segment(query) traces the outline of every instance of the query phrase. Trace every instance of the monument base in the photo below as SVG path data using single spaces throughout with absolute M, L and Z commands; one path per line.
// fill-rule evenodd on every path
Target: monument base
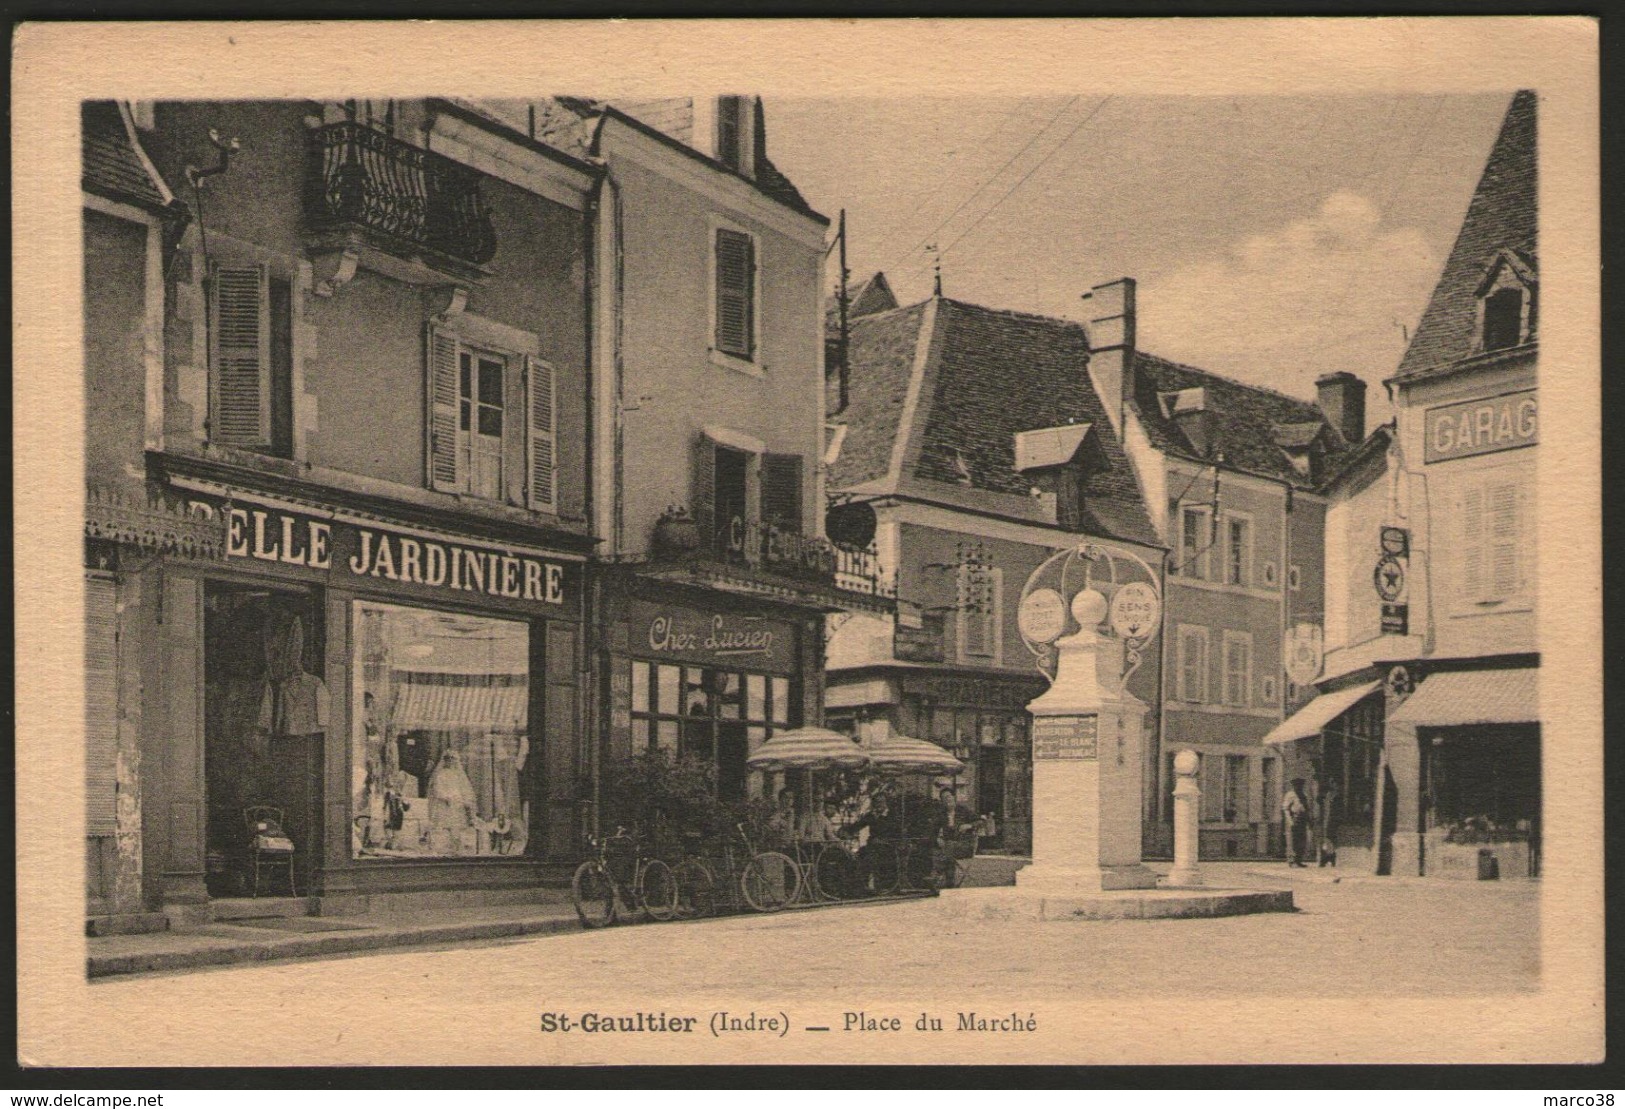
M 1016 872 L 1017 888 L 1037 894 L 1063 896 L 1074 893 L 1086 894 L 1118 890 L 1155 889 L 1158 884 L 1158 874 L 1141 864 L 1112 865 L 1060 866 L 1035 864 Z
M 933 902 L 939 912 L 957 919 L 1068 921 L 1146 919 L 1207 918 L 1273 912 L 1296 911 L 1291 890 L 1232 889 L 1190 890 L 1105 890 L 1094 893 L 1081 892 L 1046 894 L 1022 887 L 956 889 L 945 891 Z

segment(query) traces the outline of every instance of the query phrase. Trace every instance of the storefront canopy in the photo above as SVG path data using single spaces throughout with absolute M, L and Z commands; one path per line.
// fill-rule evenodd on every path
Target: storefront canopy
M 1372 680 L 1319 696 L 1273 729 L 1262 739 L 1265 744 L 1283 744 L 1316 736 L 1330 723 L 1365 697 L 1378 689 L 1381 684 L 1380 680 Z
M 1529 723 L 1538 721 L 1537 671 L 1532 668 L 1441 672 L 1423 679 L 1411 695 L 1390 718 L 1389 723 L 1416 726 L 1441 726 Z
M 747 766 L 752 770 L 764 771 L 858 769 L 868 765 L 868 755 L 851 737 L 820 727 L 804 727 L 775 735 L 748 757 Z

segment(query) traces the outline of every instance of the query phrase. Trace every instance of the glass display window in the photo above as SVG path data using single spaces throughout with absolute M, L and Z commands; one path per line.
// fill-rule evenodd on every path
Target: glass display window
M 790 678 L 736 670 L 632 660 L 632 746 L 635 754 L 655 748 L 671 756 L 710 761 L 715 769 L 718 795 L 725 800 L 741 800 L 752 787 L 745 758 L 776 731 L 793 726 L 800 717 Z
M 524 622 L 359 600 L 353 605 L 355 700 L 352 710 L 352 851 L 357 858 L 395 858 L 524 855 L 527 845 L 535 778 L 526 768 L 530 757 L 530 627 Z

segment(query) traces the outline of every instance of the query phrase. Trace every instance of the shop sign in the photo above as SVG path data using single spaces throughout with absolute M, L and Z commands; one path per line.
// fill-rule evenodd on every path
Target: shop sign
M 462 594 L 473 594 L 553 606 L 564 606 L 568 598 L 565 564 L 546 559 L 468 543 L 431 539 L 372 525 L 365 526 L 235 502 L 227 506 L 194 501 L 200 511 L 225 513 L 226 558 L 248 560 Z
M 1399 558 L 1408 557 L 1409 539 L 1409 532 L 1407 528 L 1392 526 L 1383 526 L 1380 532 L 1380 545 L 1382 553 Z
M 787 673 L 795 666 L 795 630 L 793 625 L 753 615 L 633 601 L 631 651 L 638 656 L 660 660 L 691 661 L 721 665 L 728 664 Z
M 1032 681 L 1026 681 L 1016 677 L 1012 680 L 1000 680 L 942 677 L 920 677 L 908 676 L 903 679 L 903 693 L 923 696 L 938 704 L 981 708 L 1023 710 L 1036 694 Z
M 1408 603 L 1382 602 L 1381 607 L 1381 618 L 1380 635 L 1408 635 Z
M 1320 625 L 1301 623 L 1294 626 L 1287 635 L 1285 645 L 1286 670 L 1289 678 L 1298 686 L 1309 686 L 1322 670 L 1323 634 Z
M 1381 600 L 1386 603 L 1402 602 L 1405 598 L 1406 582 L 1406 573 L 1404 564 L 1392 555 L 1383 555 L 1379 560 L 1373 572 L 1373 580 L 1375 588 Z
M 1098 717 L 1093 715 L 1064 715 L 1058 716 L 1036 717 L 1032 728 L 1033 760 L 1093 760 L 1097 758 Z
M 1538 442 L 1538 403 L 1535 389 L 1495 397 L 1429 408 L 1425 415 L 1424 462 L 1431 463 L 1534 445 Z

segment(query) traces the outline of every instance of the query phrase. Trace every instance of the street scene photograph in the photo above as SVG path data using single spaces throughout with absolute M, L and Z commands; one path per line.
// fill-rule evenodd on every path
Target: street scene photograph
M 533 81 L 353 84 L 312 99 L 280 94 L 151 95 L 141 82 L 72 100 L 82 430 L 82 568 L 54 558 L 84 599 L 70 658 L 84 808 L 61 816 L 84 868 L 57 963 L 79 977 L 84 1007 L 143 1030 L 98 1045 L 106 1065 L 872 1062 L 1483 1062 L 1600 1059 L 1600 1025 L 1534 1026 L 1517 1015 L 1571 968 L 1550 945 L 1600 933 L 1601 889 L 1562 837 L 1601 795 L 1552 773 L 1600 757 L 1600 699 L 1576 670 L 1551 678 L 1552 617 L 1581 634 L 1586 609 L 1551 609 L 1553 576 L 1589 568 L 1591 538 L 1566 551 L 1546 526 L 1553 467 L 1575 464 L 1541 407 L 1597 367 L 1541 333 L 1581 310 L 1542 293 L 1542 243 L 1554 218 L 1546 153 L 1576 103 L 1528 78 L 1222 92 L 1090 84 L 778 91 L 770 80 L 664 72 L 658 93 L 570 79 L 554 57 Z M 320 1018 L 272 1017 L 281 1049 L 224 1028 L 319 1003 Z M 1444 1013 L 1477 1013 L 1471 1058 L 1458 1058 Z M 1553 890 L 1584 930 L 1553 935 Z

